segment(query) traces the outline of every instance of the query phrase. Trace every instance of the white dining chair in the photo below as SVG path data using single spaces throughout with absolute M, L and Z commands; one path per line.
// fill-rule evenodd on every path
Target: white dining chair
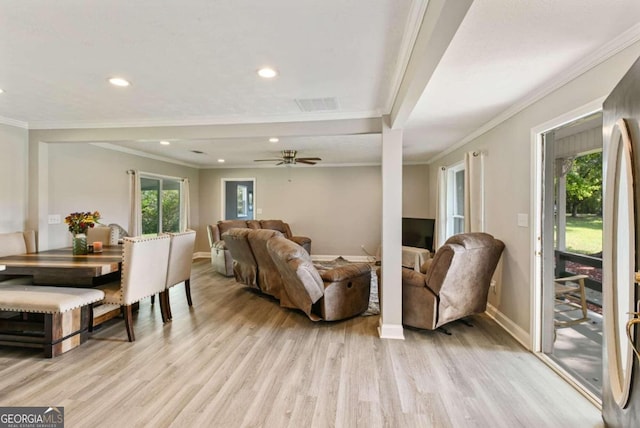
M 135 341 L 132 316 L 132 305 L 147 297 L 162 293 L 161 300 L 165 292 L 170 247 L 171 241 L 168 235 L 149 237 L 124 237 L 124 243 L 121 276 L 121 280 L 98 286 L 106 293 L 103 303 L 120 305 L 124 318 L 129 342 Z
M 97 241 L 102 242 L 105 246 L 109 246 L 118 245 L 118 236 L 116 232 L 114 235 L 114 229 L 109 226 L 95 226 L 95 227 L 87 229 L 87 244 L 92 244 Z
M 170 239 L 170 247 L 168 269 L 165 286 L 167 291 L 160 296 L 160 302 L 163 315 L 163 321 L 168 321 L 172 319 L 171 309 L 169 295 L 169 289 L 179 284 L 184 283 L 188 306 L 192 307 L 192 301 L 190 289 L 190 279 L 193 260 L 193 252 L 195 244 L 196 233 L 192 229 L 187 231 L 178 233 L 169 233 Z

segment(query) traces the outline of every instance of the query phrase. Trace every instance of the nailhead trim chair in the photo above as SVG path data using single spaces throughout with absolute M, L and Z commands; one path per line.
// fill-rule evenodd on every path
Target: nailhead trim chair
M 168 321 L 172 319 L 171 309 L 169 295 L 169 289 L 181 283 L 185 283 L 185 290 L 188 306 L 193 306 L 192 301 L 190 287 L 190 279 L 193 260 L 193 253 L 196 236 L 196 232 L 192 230 L 179 233 L 169 233 L 170 239 L 170 247 L 166 287 L 167 292 L 161 294 L 161 307 L 164 306 L 163 315 L 163 321 Z M 163 294 L 165 299 L 162 299 Z
M 99 286 L 105 294 L 104 303 L 120 305 L 124 316 L 128 338 L 130 342 L 135 341 L 131 305 L 147 297 L 166 292 L 166 287 L 170 245 L 170 235 L 161 235 L 156 237 L 125 237 L 122 264 L 121 280 Z

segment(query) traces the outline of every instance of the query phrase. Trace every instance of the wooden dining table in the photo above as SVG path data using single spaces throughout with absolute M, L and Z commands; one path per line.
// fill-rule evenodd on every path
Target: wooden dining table
M 101 253 L 90 253 L 86 255 L 73 255 L 71 247 L 33 253 L 0 257 L 0 266 L 5 266 L 2 275 L 24 275 L 33 276 L 33 284 L 44 285 L 95 286 L 116 279 L 120 274 L 123 246 L 105 246 Z

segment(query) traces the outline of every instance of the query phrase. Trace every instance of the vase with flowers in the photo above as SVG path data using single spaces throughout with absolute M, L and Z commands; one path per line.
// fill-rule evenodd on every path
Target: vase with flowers
M 73 255 L 85 255 L 88 253 L 87 240 L 86 234 L 88 229 L 93 227 L 99 223 L 100 214 L 97 210 L 93 212 L 78 212 L 72 213 L 65 218 L 65 222 L 68 226 L 68 230 L 72 233 L 73 237 L 72 242 L 72 247 Z

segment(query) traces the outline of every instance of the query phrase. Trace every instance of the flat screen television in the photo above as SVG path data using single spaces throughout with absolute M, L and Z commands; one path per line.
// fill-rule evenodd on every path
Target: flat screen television
M 433 252 L 433 244 L 435 220 L 433 219 L 407 218 L 402 218 L 402 245 L 405 246 L 421 248 L 427 249 Z

